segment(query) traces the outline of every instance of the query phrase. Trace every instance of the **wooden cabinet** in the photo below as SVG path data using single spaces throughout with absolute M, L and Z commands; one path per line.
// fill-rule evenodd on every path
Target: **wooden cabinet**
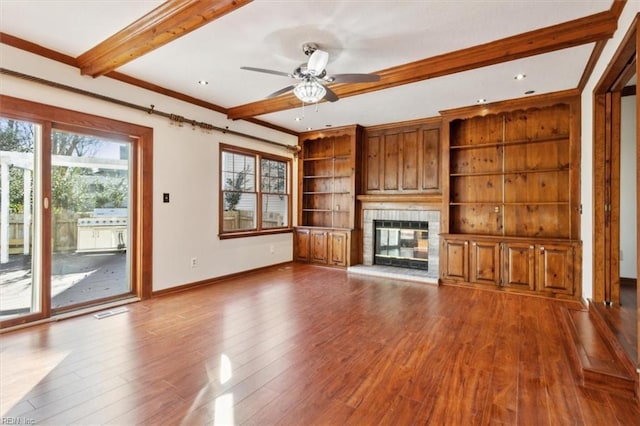
M 348 259 L 348 247 L 350 247 L 350 241 L 349 243 L 350 234 L 349 232 L 341 231 L 330 231 L 328 234 L 328 262 L 330 265 L 346 267 L 349 264 Z
M 504 266 L 502 280 L 502 285 L 508 288 L 519 289 L 531 291 L 535 291 L 536 287 L 535 282 L 535 245 L 525 242 L 507 242 L 502 245 L 503 255 L 502 253 Z
M 309 262 L 311 258 L 310 253 L 310 230 L 306 228 L 294 228 L 294 254 L 295 260 L 302 262 Z
M 455 283 L 473 286 L 492 286 L 499 290 L 522 292 L 552 296 L 573 298 L 578 295 L 581 287 L 574 271 L 579 270 L 581 247 L 578 242 L 565 242 L 558 240 L 537 240 L 536 245 L 521 238 L 497 237 L 454 235 L 442 235 L 443 262 L 441 272 L 441 280 L 446 283 Z
M 328 231 L 326 230 L 322 230 L 312 229 L 310 232 L 310 261 L 314 263 L 327 264 L 328 256 L 328 237 L 327 239 Z
M 351 231 L 315 228 L 310 228 L 296 227 L 294 230 L 294 253 L 296 261 L 307 263 L 313 263 L 323 265 L 346 267 L 350 265 L 351 251 L 352 244 L 351 241 L 352 235 Z
M 537 250 L 537 289 L 542 292 L 556 294 L 574 295 L 574 268 L 576 253 L 575 248 L 569 244 L 557 244 L 552 244 L 538 245 Z
M 346 267 L 351 264 L 353 254 L 358 252 L 353 236 L 358 234 L 358 221 L 356 215 L 356 196 L 360 188 L 359 181 L 356 171 L 360 158 L 362 132 L 359 126 L 350 126 L 326 131 L 300 134 L 299 142 L 302 149 L 299 155 L 299 226 L 295 231 L 294 257 L 297 261 L 335 266 Z
M 469 272 L 470 282 L 495 286 L 498 285 L 500 276 L 500 243 L 493 241 L 475 241 L 470 241 L 470 270 Z
M 382 126 L 367 128 L 363 150 L 363 193 L 371 195 L 392 194 L 442 193 L 440 174 L 441 154 L 440 131 L 441 119 L 429 119 L 410 125 Z
M 451 281 L 468 281 L 468 261 L 469 257 L 468 244 L 468 240 L 453 238 L 455 239 L 444 238 L 442 241 L 442 260 L 441 275 L 444 280 Z
M 563 295 L 577 298 L 581 296 L 575 285 L 579 280 L 579 265 L 575 261 L 576 247 L 580 247 L 580 189 L 580 145 L 579 98 L 558 94 L 505 102 L 481 108 L 465 108 L 444 112 L 443 134 L 448 160 L 445 165 L 445 216 L 443 233 L 450 239 L 459 239 L 469 244 L 469 274 L 467 282 L 474 285 L 494 285 L 509 291 L 533 292 L 553 296 Z M 442 259 L 441 267 L 447 267 Z M 450 279 L 444 274 L 443 281 Z

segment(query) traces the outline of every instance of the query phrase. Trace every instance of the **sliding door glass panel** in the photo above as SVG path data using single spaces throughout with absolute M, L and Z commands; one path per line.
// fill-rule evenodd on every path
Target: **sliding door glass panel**
M 129 226 L 129 207 L 131 198 L 130 169 L 130 143 L 121 141 L 57 130 L 52 131 L 51 205 L 51 253 L 51 307 L 53 311 L 90 304 L 105 300 L 118 298 L 131 293 L 131 286 L 129 270 L 130 237 Z
M 40 206 L 34 204 L 34 200 L 41 200 L 40 196 L 34 198 L 34 192 L 39 193 L 39 163 L 36 159 L 36 152 L 40 149 L 41 127 L 32 123 L 0 117 L 0 321 L 31 314 L 42 312 L 39 255 L 40 242 L 37 236 L 41 234 L 39 216 Z

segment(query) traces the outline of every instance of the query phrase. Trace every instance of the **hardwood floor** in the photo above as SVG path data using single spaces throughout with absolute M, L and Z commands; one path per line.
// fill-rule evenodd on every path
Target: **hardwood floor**
M 0 335 L 1 416 L 45 425 L 78 424 L 164 424 L 330 425 L 413 424 L 540 424 L 633 425 L 640 419 L 640 407 L 636 401 L 577 386 L 566 354 L 559 310 L 566 302 L 472 289 L 411 283 L 349 274 L 341 270 L 294 264 L 236 278 L 225 282 L 128 305 L 129 312 L 101 319 L 88 315 L 37 326 Z
M 615 307 L 612 311 L 610 320 L 614 325 L 613 327 L 622 343 L 636 365 L 638 360 L 637 345 L 638 334 L 637 325 L 638 306 L 637 301 L 637 282 L 635 279 L 621 278 L 620 297 L 620 306 Z

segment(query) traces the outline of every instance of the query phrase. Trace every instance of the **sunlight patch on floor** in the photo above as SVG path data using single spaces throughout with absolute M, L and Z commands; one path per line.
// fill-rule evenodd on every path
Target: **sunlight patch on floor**
M 0 376 L 6 378 L 10 374 L 4 374 L 4 370 L 11 370 L 11 376 L 16 378 L 10 382 L 4 378 L 0 384 L 0 394 L 3 396 L 0 399 L 0 415 L 5 416 L 13 406 L 27 396 L 30 391 L 35 387 L 67 357 L 70 352 L 63 352 L 52 350 L 29 351 L 23 350 L 14 350 L 7 348 L 0 352 Z

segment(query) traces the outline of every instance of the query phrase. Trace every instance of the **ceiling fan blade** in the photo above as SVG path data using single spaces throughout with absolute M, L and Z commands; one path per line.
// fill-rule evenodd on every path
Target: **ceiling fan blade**
M 357 83 L 372 82 L 376 82 L 380 80 L 380 76 L 375 74 L 360 74 L 357 73 L 353 74 L 337 74 L 327 77 L 326 80 L 333 83 Z
M 313 75 L 318 76 L 323 72 L 328 62 L 329 54 L 326 52 L 318 49 L 313 52 L 309 58 L 307 66 L 307 72 Z
M 267 99 L 276 97 L 287 92 L 292 90 L 295 86 L 296 85 L 290 85 L 270 94 L 266 97 Z
M 325 86 L 326 92 L 324 99 L 330 102 L 335 102 L 339 100 L 339 98 L 335 92 L 329 88 Z
M 244 66 L 239 68 L 241 68 L 241 69 L 258 72 L 277 75 L 282 76 L 294 78 L 291 74 L 284 72 L 266 69 L 253 67 L 248 67 Z

